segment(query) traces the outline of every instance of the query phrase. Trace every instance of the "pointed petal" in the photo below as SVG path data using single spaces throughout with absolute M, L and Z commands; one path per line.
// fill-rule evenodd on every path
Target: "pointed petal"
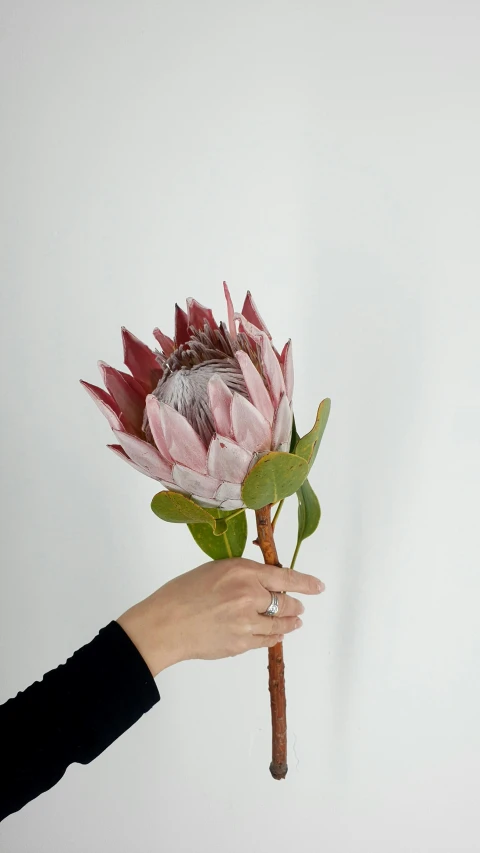
M 242 351 L 238 351 L 236 354 L 251 401 L 255 407 L 259 410 L 269 423 L 272 424 L 274 415 L 274 408 L 268 392 L 261 376 L 248 355 Z
M 213 499 L 220 485 L 220 481 L 205 474 L 201 474 L 176 463 L 173 468 L 173 481 L 188 493 L 197 495 L 204 498 Z
M 144 389 L 144 385 L 138 380 L 130 374 L 120 370 L 116 372 L 125 380 L 127 384 L 132 390 L 134 392 L 141 397 L 143 401 L 145 399 L 146 393 Z
M 141 467 L 131 460 L 120 445 L 107 445 L 107 447 L 113 451 L 117 456 L 126 462 L 132 467 L 136 470 L 145 475 L 150 476 L 145 469 Z
M 175 348 L 175 345 L 172 339 L 167 336 L 168 335 L 163 334 L 159 328 L 154 328 L 153 334 L 160 346 L 164 355 L 168 357 L 172 354 Z
M 248 290 L 241 314 L 252 324 L 267 335 L 270 340 L 271 336 L 266 325 L 263 320 L 257 308 L 250 292 Z
M 281 368 L 270 341 L 264 332 L 260 332 L 242 315 L 236 315 L 240 320 L 241 325 L 240 328 L 245 330 L 245 333 L 257 344 L 262 365 L 262 370 L 267 381 L 267 383 L 274 406 L 278 406 L 282 393 L 285 393 L 285 384 Z
M 291 339 L 285 344 L 280 357 L 280 363 L 282 368 L 287 396 L 290 402 L 291 402 L 293 396 L 294 382 L 294 371 L 292 347 Z
M 226 482 L 221 484 L 217 491 L 215 495 L 216 500 L 221 503 L 227 500 L 241 500 L 242 483 L 234 483 Z
M 235 392 L 233 399 L 232 406 L 232 424 L 235 439 L 240 446 L 253 453 L 255 452 L 269 450 L 271 446 L 272 436 L 271 428 L 265 417 L 244 397 Z
M 175 347 L 177 347 L 189 340 L 188 323 L 188 318 L 186 313 L 176 304 L 175 309 Z
M 279 450 L 286 445 L 289 447 L 291 438 L 293 417 L 291 407 L 287 395 L 283 394 L 275 418 L 272 441 L 272 450 Z
M 209 447 L 207 465 L 208 474 L 222 481 L 228 481 L 232 483 L 242 483 L 249 469 L 253 456 L 254 455 L 241 447 L 235 442 L 223 436 L 215 435 L 212 439 Z
M 112 429 L 122 429 L 122 424 L 120 418 L 120 410 L 114 399 L 104 389 L 80 379 L 81 384 L 87 391 L 96 404 L 99 409 L 106 418 L 109 424 Z
M 234 318 L 235 314 L 233 304 L 227 283 L 223 282 L 225 297 L 227 305 L 228 330 L 233 340 L 236 340 L 237 336 L 237 332 Z
M 161 455 L 168 463 L 174 463 L 171 455 L 164 435 L 163 426 L 160 417 L 160 404 L 156 397 L 152 395 L 148 395 L 146 399 L 146 411 L 148 422 L 155 444 Z
M 225 511 L 231 511 L 241 509 L 244 505 L 242 500 L 225 500 L 220 506 L 221 509 Z
M 167 490 L 187 495 L 189 493 L 183 489 L 176 484 L 165 480 L 161 480 L 163 486 L 164 485 Z
M 147 415 L 154 440 L 162 456 L 167 459 L 171 459 L 199 473 L 206 473 L 207 451 L 200 437 L 186 419 L 177 411 L 165 403 L 157 401 L 152 394 L 147 399 Z
M 159 376 L 159 365 L 153 352 L 149 347 L 124 327 L 122 327 L 122 334 L 124 354 L 124 362 L 126 366 L 130 371 L 134 378 L 147 386 L 149 390 L 153 390 L 158 382 Z
M 218 326 L 213 316 L 211 309 L 207 308 L 192 298 L 187 298 L 187 308 L 188 324 L 202 331 L 206 322 L 209 325 L 211 329 L 216 330 Z
M 216 430 L 219 434 L 233 437 L 231 411 L 233 396 L 232 392 L 218 374 L 214 374 L 208 382 L 208 391 L 210 408 L 213 416 Z
M 117 404 L 122 415 L 135 430 L 141 430 L 142 426 L 144 408 L 145 402 L 143 393 L 141 393 L 130 384 L 122 373 L 114 368 L 103 362 L 99 362 L 99 366 L 106 388 Z
M 160 455 L 157 449 L 149 443 L 127 433 L 119 430 L 113 430 L 116 437 L 131 461 L 137 465 L 145 473 L 152 478 L 160 480 L 165 479 L 171 479 L 171 467 Z
M 219 502 L 215 499 L 209 499 L 201 497 L 202 496 L 191 494 L 191 499 L 201 506 L 205 508 L 219 508 Z

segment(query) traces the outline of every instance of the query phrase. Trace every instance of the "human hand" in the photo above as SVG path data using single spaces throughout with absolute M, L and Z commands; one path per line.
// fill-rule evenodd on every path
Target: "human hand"
M 175 663 L 190 659 L 217 659 L 238 655 L 251 649 L 272 646 L 281 641 L 285 635 L 302 626 L 300 616 L 304 611 L 303 603 L 287 594 L 279 595 L 279 614 L 273 617 L 262 615 L 271 602 L 271 591 L 283 590 L 287 593 L 319 594 L 325 586 L 315 577 L 292 570 L 269 566 L 241 558 L 206 563 L 170 581 L 146 599 L 128 610 L 117 621 L 133 642 L 146 662 L 153 676 Z

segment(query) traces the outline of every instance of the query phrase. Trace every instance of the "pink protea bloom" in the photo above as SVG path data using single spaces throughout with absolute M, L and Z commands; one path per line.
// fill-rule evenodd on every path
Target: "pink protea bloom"
M 192 299 L 187 299 L 187 312 L 176 306 L 174 339 L 169 338 L 157 328 L 153 333 L 162 350 L 155 352 L 123 327 L 124 363 L 130 374 L 99 362 L 106 390 L 86 382 L 82 383 L 107 419 L 119 444 L 108 445 L 116 454 L 142 473 L 160 482 L 168 489 L 186 494 L 202 506 L 230 510 L 243 508 L 241 493 L 245 477 L 260 456 L 270 451 L 289 451 L 292 430 L 293 367 L 291 341 L 287 342 L 281 355 L 273 348 L 270 335 L 248 292 L 241 314 L 235 314 L 228 288 L 224 283 L 228 322 L 217 324 L 211 311 Z

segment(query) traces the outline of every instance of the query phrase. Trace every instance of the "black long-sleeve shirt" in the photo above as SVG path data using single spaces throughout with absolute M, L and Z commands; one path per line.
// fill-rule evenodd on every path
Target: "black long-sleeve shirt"
M 130 727 L 160 699 L 154 679 L 139 652 L 118 623 L 112 621 L 88 644 L 77 651 L 65 664 L 46 674 L 41 682 L 36 682 L 0 707 L 0 820 L 20 809 L 28 802 L 55 785 L 71 763 L 88 764 Z

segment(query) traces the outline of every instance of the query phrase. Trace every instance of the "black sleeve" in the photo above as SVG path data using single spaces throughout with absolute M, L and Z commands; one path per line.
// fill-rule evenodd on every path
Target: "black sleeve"
M 87 764 L 93 760 L 155 704 L 160 698 L 154 679 L 139 652 L 118 623 L 112 621 L 88 644 L 80 649 L 63 665 L 45 675 L 41 682 L 36 682 L 0 707 L 0 820 L 21 808 L 28 802 L 57 783 L 71 763 Z

